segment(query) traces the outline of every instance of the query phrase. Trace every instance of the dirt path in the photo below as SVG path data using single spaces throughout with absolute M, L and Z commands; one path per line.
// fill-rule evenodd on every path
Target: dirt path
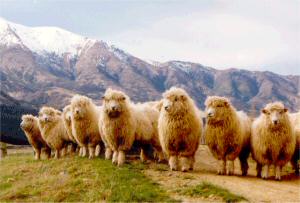
M 203 181 L 206 181 L 228 189 L 233 193 L 243 196 L 252 202 L 300 202 L 300 178 L 293 175 L 287 175 L 287 170 L 291 169 L 288 167 L 284 168 L 284 174 L 281 181 L 275 181 L 273 176 L 270 180 L 264 180 L 256 178 L 255 163 L 250 160 L 250 166 L 249 175 L 245 177 L 240 176 L 239 164 L 237 160 L 235 164 L 236 167 L 235 176 L 222 176 L 216 175 L 217 163 L 210 153 L 207 147 L 202 145 L 199 149 L 197 153 L 196 163 L 194 171 L 189 173 L 175 172 L 168 171 L 159 169 L 155 164 L 151 164 L 149 169 L 145 170 L 146 175 L 163 186 L 169 192 L 176 197 L 178 197 L 182 200 L 187 201 L 200 201 L 205 199 L 198 199 L 179 196 L 175 191 L 179 188 L 196 185 Z M 213 197 L 204 200 L 219 200 Z

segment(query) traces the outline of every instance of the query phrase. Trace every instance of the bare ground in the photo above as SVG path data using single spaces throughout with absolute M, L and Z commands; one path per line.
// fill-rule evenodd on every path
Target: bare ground
M 250 158 L 250 165 L 249 172 L 247 177 L 242 177 L 238 161 L 235 162 L 235 176 L 224 176 L 216 175 L 217 163 L 210 153 L 206 145 L 200 145 L 196 156 L 195 171 L 186 173 L 180 172 L 172 172 L 168 170 L 161 170 L 154 164 L 150 164 L 150 168 L 143 172 L 149 177 L 160 184 L 174 197 L 186 201 L 202 201 L 221 200 L 216 197 L 210 197 L 207 199 L 199 198 L 201 199 L 186 197 L 178 194 L 177 190 L 184 187 L 196 185 L 204 181 L 223 187 L 235 194 L 240 195 L 246 198 L 251 202 L 300 202 L 300 178 L 291 173 L 290 165 L 286 167 L 282 170 L 284 171 L 282 181 L 275 181 L 273 172 L 271 172 L 272 177 L 268 180 L 263 180 L 256 177 L 256 173 L 255 169 L 256 165 Z

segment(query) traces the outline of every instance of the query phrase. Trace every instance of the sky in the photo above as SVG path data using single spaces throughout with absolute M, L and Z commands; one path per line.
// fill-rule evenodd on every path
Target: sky
M 56 26 L 78 34 L 108 42 L 142 59 L 153 61 L 165 62 L 171 60 L 178 60 L 195 62 L 218 69 L 241 68 L 250 70 L 271 71 L 284 75 L 295 74 L 300 75 L 300 0 L 182 0 L 147 0 L 132 1 L 120 0 L 111 1 L 71 0 L 0 0 L 0 16 L 10 21 L 28 26 Z

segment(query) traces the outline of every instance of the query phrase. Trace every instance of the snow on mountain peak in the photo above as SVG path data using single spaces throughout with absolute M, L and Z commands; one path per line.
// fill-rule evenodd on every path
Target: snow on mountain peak
M 58 55 L 62 55 L 64 53 L 69 53 L 74 56 L 79 54 L 81 50 L 87 43 L 91 43 L 91 40 L 87 38 L 56 27 L 29 27 L 7 21 L 1 18 L 0 19 L 0 44 L 5 44 L 3 45 L 9 46 L 13 44 L 19 44 L 24 45 L 32 51 L 40 54 L 49 53 L 54 53 Z M 93 41 L 97 40 L 92 40 Z

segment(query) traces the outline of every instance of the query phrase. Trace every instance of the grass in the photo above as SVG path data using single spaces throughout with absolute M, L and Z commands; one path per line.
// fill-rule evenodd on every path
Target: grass
M 223 188 L 212 184 L 207 182 L 202 182 L 201 184 L 194 186 L 187 187 L 182 189 L 178 191 L 176 191 L 182 195 L 184 195 L 194 197 L 202 197 L 206 198 L 213 197 L 218 197 L 222 199 L 226 202 L 233 202 L 246 201 L 247 199 L 243 197 L 232 193 L 226 189 Z
M 16 201 L 21 202 L 48 201 L 55 202 L 62 201 L 73 202 L 84 201 L 82 202 L 101 201 L 144 202 L 160 202 L 173 201 L 159 185 L 143 175 L 142 171 L 145 167 L 141 164 L 127 164 L 121 168 L 112 165 L 110 161 L 99 159 L 89 160 L 85 158 L 75 157 L 68 157 L 57 160 L 54 159 L 37 161 L 33 160 L 32 154 L 15 154 L 4 158 L 0 163 L 0 201 Z

